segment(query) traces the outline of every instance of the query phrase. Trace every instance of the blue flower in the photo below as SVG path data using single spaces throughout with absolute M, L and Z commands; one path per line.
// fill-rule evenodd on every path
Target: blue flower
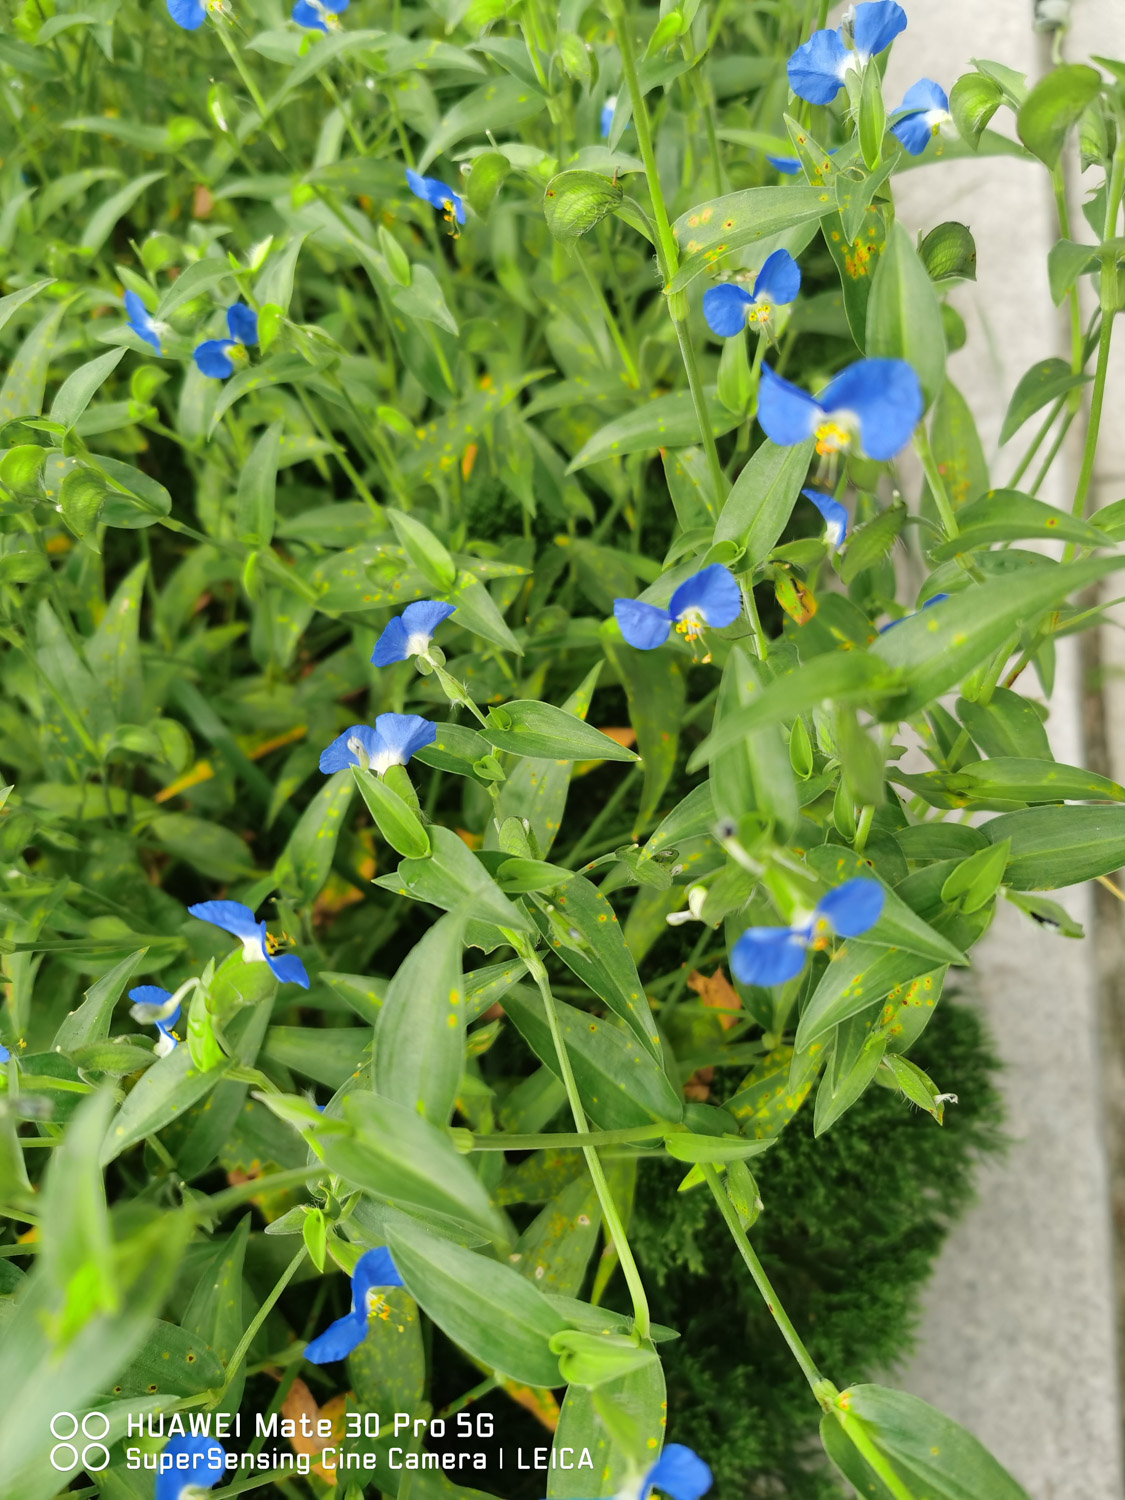
M 826 105 L 832 101 L 844 83 L 848 70 L 864 68 L 871 58 L 882 52 L 907 25 L 907 14 L 895 0 L 867 0 L 855 7 L 853 24 L 850 28 L 854 45 L 851 51 L 844 41 L 844 25 L 835 30 L 819 30 L 790 57 L 788 68 L 790 86 L 797 96 L 813 104 Z
M 948 599 L 950 595 L 944 592 L 938 592 L 925 601 L 921 607 L 924 610 Z M 904 619 L 913 618 L 912 613 L 899 618 L 891 620 L 879 628 L 878 634 L 882 634 L 902 623 Z
M 831 496 L 813 488 L 804 488 L 801 493 L 813 503 L 820 512 L 826 523 L 826 539 L 832 551 L 838 551 L 846 539 L 848 527 L 848 513 L 845 507 Z
M 844 450 L 855 450 L 878 461 L 893 459 L 907 443 L 923 412 L 924 400 L 918 379 L 910 364 L 898 359 L 863 359 L 851 365 L 834 378 L 816 399 L 763 365 L 759 395 L 758 421 L 773 443 L 789 447 L 815 436 L 817 453 L 824 455 Z
M 434 632 L 441 623 L 455 611 L 456 606 L 435 600 L 420 600 L 406 606 L 401 616 L 393 617 L 385 627 L 376 644 L 371 660 L 376 666 L 384 666 L 405 660 L 412 655 L 426 655 Z
M 465 214 L 462 199 L 452 188 L 438 179 L 424 176 L 409 168 L 406 171 L 407 183 L 413 195 L 441 210 L 449 220 L 455 219 L 457 224 L 465 224 Z
M 725 566 L 716 563 L 689 577 L 674 592 L 666 609 L 638 600 L 618 598 L 614 601 L 614 615 L 626 641 L 637 649 L 646 650 L 656 649 L 666 641 L 672 626 L 689 641 L 696 640 L 707 626 L 721 628 L 731 625 L 738 617 L 743 606 L 738 583 Z
M 6 1064 L 10 1060 L 11 1054 L 9 1050 L 2 1044 L 0 1044 L 0 1065 Z
M 214 1438 L 197 1435 L 182 1435 L 171 1438 L 159 1458 L 159 1470 L 155 1488 L 155 1500 L 193 1500 L 198 1493 L 213 1488 L 225 1472 L 226 1454 L 222 1445 Z
M 173 1029 L 181 1013 L 180 1002 L 168 991 L 155 985 L 141 985 L 129 991 L 129 998 L 135 1002 L 130 1009 L 130 1015 L 142 1025 L 155 1024 L 159 1037 L 155 1050 L 158 1056 L 163 1056 L 175 1049 L 179 1040 Z
M 788 305 L 796 299 L 801 285 L 801 272 L 792 255 L 784 249 L 778 249 L 768 257 L 755 279 L 752 293 L 741 283 L 727 282 L 708 288 L 703 295 L 703 314 L 712 332 L 722 337 L 730 337 L 742 332 L 748 322 L 762 326 L 770 322 L 775 305 Z
M 800 159 L 795 157 L 767 155 L 767 162 L 784 175 L 796 175 L 800 173 L 802 165 Z
M 174 22 L 183 29 L 194 32 L 203 25 L 210 10 L 222 8 L 215 4 L 207 4 L 202 0 L 167 0 L 167 7 L 170 15 Z
M 602 139 L 607 139 L 610 134 L 617 103 L 617 95 L 615 94 L 607 97 L 603 104 L 600 116 L 600 131 Z
M 326 33 L 331 29 L 336 29 L 340 25 L 337 16 L 348 8 L 351 0 L 297 0 L 292 12 L 292 17 L 295 22 L 306 29 L 316 29 Z
M 377 716 L 374 728 L 367 725 L 353 725 L 336 738 L 321 754 L 318 767 L 323 773 L 330 774 L 353 765 L 372 770 L 381 777 L 392 765 L 406 765 L 416 751 L 433 742 L 436 737 L 437 726 L 418 715 L 385 713 Z
M 313 1364 L 324 1364 L 344 1358 L 362 1344 L 366 1336 L 368 1320 L 372 1315 L 387 1320 L 390 1310 L 382 1291 L 403 1285 L 402 1279 L 394 1264 L 390 1251 L 384 1247 L 365 1252 L 358 1261 L 352 1279 L 352 1307 L 348 1314 L 334 1322 L 305 1348 L 304 1357 Z
M 903 114 L 891 126 L 892 132 L 912 156 L 922 155 L 931 138 L 938 133 L 943 125 L 952 121 L 948 98 L 944 90 L 932 79 L 924 78 L 908 90 L 898 112 Z
M 227 321 L 230 338 L 206 340 L 195 348 L 194 357 L 197 366 L 204 375 L 212 378 L 227 379 L 234 373 L 235 363 L 229 351 L 234 350 L 237 359 L 245 358 L 245 348 L 258 343 L 258 317 L 256 312 L 240 302 L 227 309 Z
M 219 900 L 195 904 L 188 908 L 190 915 L 219 927 L 240 939 L 243 945 L 243 957 L 246 962 L 266 962 L 280 983 L 292 982 L 308 990 L 309 979 L 301 959 L 295 954 L 279 955 L 279 941 L 267 933 L 265 921 L 257 922 L 250 908 L 237 901 Z
M 712 1488 L 713 1476 L 708 1465 L 692 1450 L 683 1444 L 666 1444 L 659 1458 L 643 1475 L 639 1485 L 632 1494 L 627 1488 L 625 1494 L 629 1500 L 647 1500 L 655 1489 L 673 1500 L 699 1500 Z
M 124 302 L 129 326 L 138 336 L 152 347 L 158 355 L 162 355 L 162 346 L 158 326 L 148 311 L 139 295 L 134 290 L 126 290 L 124 298 Z
M 828 893 L 818 904 L 807 922 L 792 927 L 747 929 L 736 941 L 731 951 L 731 968 L 737 979 L 743 983 L 767 987 L 787 981 L 799 974 L 804 965 L 807 950 L 825 947 L 832 936 L 855 937 L 865 932 L 877 922 L 883 910 L 886 895 L 878 881 L 864 877 L 858 877 L 847 881 Z

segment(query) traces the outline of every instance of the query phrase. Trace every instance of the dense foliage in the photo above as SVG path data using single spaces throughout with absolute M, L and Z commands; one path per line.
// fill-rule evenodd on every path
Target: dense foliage
M 1045 727 L 1057 639 L 1099 618 L 1079 596 L 1118 566 L 1125 502 L 1085 518 L 1119 291 L 1125 65 L 1061 65 L 1033 86 L 1000 63 L 884 101 L 881 70 L 906 12 L 871 0 L 829 30 L 826 5 L 435 0 L 429 8 L 275 0 L 26 0 L 0 46 L 9 139 L 0 168 L 0 625 L 4 1004 L 0 1128 L 0 1494 L 179 1500 L 184 1488 L 439 1500 L 489 1490 L 567 1498 L 831 1493 L 837 1471 L 877 1500 L 1024 1494 L 976 1442 L 929 1406 L 862 1379 L 905 1347 L 917 1285 L 996 1125 L 987 1051 L 969 1015 L 938 1001 L 1003 900 L 1072 938 L 1082 934 L 1048 892 L 1125 864 L 1125 787 L 1053 759 Z M 1066 221 L 1050 262 L 1052 294 L 1072 312 L 1073 358 L 1036 365 L 1013 392 L 1003 441 L 1037 420 L 1005 489 L 993 489 L 972 415 L 944 368 L 966 333 L 948 295 L 976 272 L 970 229 L 934 223 L 917 242 L 894 217 L 895 175 L 977 152 L 1039 160 L 1059 187 L 1065 151 L 1088 171 L 1090 243 Z M 1039 501 L 1037 490 L 1074 422 L 1086 424 L 1084 461 L 1070 510 Z M 516 1453 L 549 1448 L 554 1466 L 515 1474 Z M 1093 274 L 1099 308 L 1085 327 L 1077 288 Z

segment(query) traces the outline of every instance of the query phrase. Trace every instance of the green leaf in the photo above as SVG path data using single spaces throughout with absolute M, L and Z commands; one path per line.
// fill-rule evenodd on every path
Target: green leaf
M 568 1449 L 572 1467 L 551 1466 L 547 1482 L 549 1500 L 587 1500 L 591 1493 L 611 1495 L 620 1493 L 633 1473 L 643 1472 L 661 1448 L 667 1421 L 667 1404 L 664 1377 L 660 1362 L 654 1361 L 598 1388 L 596 1392 L 585 1386 L 574 1384 L 568 1386 L 554 1440 L 554 1452 L 561 1455 Z M 578 1468 L 573 1457 L 589 1450 L 593 1468 Z
M 273 536 L 275 511 L 275 496 L 283 427 L 283 423 L 275 422 L 263 431 L 239 474 L 235 510 L 235 530 L 239 540 L 254 546 L 268 546 Z
M 458 911 L 467 916 L 518 932 L 531 932 L 531 919 L 499 890 L 483 863 L 453 831 L 434 824 L 430 833 L 432 855 L 422 859 L 403 859 L 394 876 L 380 882 L 448 911 Z
M 1125 810 L 1113 807 L 1047 806 L 1007 813 L 983 823 L 982 830 L 992 843 L 1011 842 L 1011 854 L 1003 881 L 1017 890 L 1052 890 L 1113 873 L 1125 864 Z
M 879 1450 L 891 1460 L 895 1472 L 918 1494 L 942 1500 L 1029 1500 L 1025 1491 L 972 1435 L 919 1398 L 873 1384 L 848 1387 L 837 1400 L 850 1416 L 860 1418 Z
M 185 267 L 181 273 L 159 300 L 154 316 L 157 321 L 167 321 L 178 309 L 233 275 L 231 265 L 222 257 L 205 257 Z M 266 300 L 258 296 L 259 303 Z
M 851 531 L 848 537 L 846 550 L 839 565 L 840 576 L 845 584 L 849 585 L 865 571 L 877 565 L 891 550 L 901 533 L 907 516 L 906 505 L 897 502 Z
M 975 72 L 963 75 L 955 83 L 950 93 L 950 108 L 958 135 L 976 150 L 982 133 L 1003 101 L 1004 95 L 998 84 L 991 78 L 981 73 Z
M 158 171 L 145 174 L 131 181 L 102 203 L 88 221 L 78 246 L 92 256 L 101 249 L 120 221 L 133 207 L 149 187 L 166 176 L 165 172 Z
M 885 1038 L 867 1040 L 865 1029 L 858 1021 L 839 1029 L 834 1047 L 817 1091 L 814 1109 L 814 1136 L 820 1137 L 858 1100 L 874 1080 L 886 1048 Z
M 699 275 L 712 269 L 723 256 L 746 245 L 769 238 L 798 225 L 814 221 L 836 210 L 835 195 L 823 187 L 779 187 L 750 188 L 703 203 L 680 216 L 673 225 L 673 232 L 679 244 L 681 257 L 679 268 L 665 289 L 671 293 L 685 288 Z
M 120 362 L 125 353 L 125 348 L 115 348 L 81 366 L 68 377 L 55 396 L 50 412 L 51 418 L 71 429 L 82 415 L 96 392 Z
M 1010 689 L 997 686 L 987 706 L 959 698 L 956 707 L 957 715 L 983 753 L 990 758 L 1008 757 L 1052 761 L 1053 757 L 1043 720 L 1029 701 Z
M 316 368 L 300 354 L 271 355 L 258 364 L 251 364 L 237 371 L 230 379 L 225 381 L 212 409 L 207 431 L 208 438 L 212 437 L 225 413 L 247 394 L 282 384 L 300 385 L 314 379 L 317 373 Z
M 303 1077 L 310 1078 L 335 1091 L 354 1078 L 363 1065 L 364 1055 L 370 1047 L 370 1035 L 364 1030 L 348 1027 L 271 1026 L 265 1035 L 261 1053 L 266 1059 L 281 1064 Z
M 148 1069 L 125 1099 L 102 1142 L 100 1159 L 103 1166 L 114 1160 L 126 1149 L 161 1129 L 206 1095 L 223 1076 L 226 1066 L 221 1066 L 204 1073 L 196 1069 L 187 1046 L 179 1046 Z
M 551 1388 L 561 1383 L 558 1361 L 549 1348 L 550 1339 L 565 1327 L 563 1319 L 539 1291 L 509 1266 L 412 1227 L 402 1226 L 389 1231 L 390 1248 L 408 1291 L 447 1337 L 486 1367 L 525 1385 Z
M 428 527 L 416 518 L 388 507 L 385 513 L 408 557 L 421 574 L 441 593 L 452 589 L 457 577 L 457 567 L 448 551 Z
M 1069 364 L 1060 358 L 1052 357 L 1035 363 L 1021 378 L 1011 399 L 1002 426 L 999 439 L 1001 445 L 1005 444 L 1028 419 L 1043 407 L 1065 395 L 1069 391 L 1091 379 L 1089 375 L 1073 373 Z
M 593 463 L 610 458 L 667 448 L 685 447 L 701 442 L 701 435 L 695 406 L 690 392 L 676 392 L 644 401 L 622 416 L 612 420 L 592 435 L 570 462 L 567 472 L 572 473 Z M 728 409 L 719 398 L 715 386 L 704 388 L 707 413 L 713 433 L 719 437 L 739 424 L 741 417 Z
M 739 572 L 751 571 L 765 561 L 785 530 L 806 477 L 814 446 L 813 439 L 788 447 L 779 447 L 766 438 L 741 471 L 725 501 L 714 531 L 713 544 L 729 543 L 737 550 L 731 560 Z
M 1063 64 L 1055 69 L 1033 87 L 1021 106 L 1017 118 L 1017 132 L 1023 144 L 1053 170 L 1058 163 L 1069 131 L 1077 123 L 1087 106 L 1102 90 L 1102 78 L 1095 68 L 1082 64 Z
M 435 159 L 467 136 L 504 131 L 539 114 L 546 107 L 546 99 L 537 89 L 513 76 L 497 78 L 480 86 L 462 97 L 447 111 L 419 158 L 418 171 L 425 173 Z
M 474 212 L 483 218 L 487 217 L 503 183 L 511 171 L 511 165 L 507 157 L 499 151 L 489 149 L 474 158 L 466 183 L 466 197 Z
M 245 843 L 232 829 L 187 814 L 161 813 L 151 819 L 148 826 L 152 833 L 172 855 L 212 879 L 224 881 L 237 879 L 247 874 L 253 867 L 252 857 Z
M 987 760 L 962 765 L 959 770 L 942 778 L 950 790 L 969 799 L 984 798 L 1024 802 L 1093 801 L 1125 801 L 1125 787 L 1109 779 L 1079 767 L 1068 766 L 1043 758 L 994 757 Z
M 601 1220 L 598 1198 L 590 1178 L 584 1175 L 570 1183 L 546 1205 L 521 1236 L 511 1262 L 522 1276 L 532 1281 L 541 1291 L 574 1298 L 581 1289 L 588 1264 L 596 1246 Z
M 961 393 L 947 376 L 935 406 L 931 426 L 931 443 L 935 459 L 943 478 L 955 511 L 988 490 L 990 481 L 987 463 L 971 410 Z M 854 538 L 849 538 L 849 552 L 854 545 Z
M 684 1132 L 673 1132 L 664 1137 L 664 1142 L 667 1153 L 676 1160 L 689 1164 L 708 1163 L 724 1164 L 758 1155 L 773 1145 L 772 1139 L 750 1139 L 728 1134 L 717 1136 Z
M 375 1031 L 374 1086 L 379 1093 L 442 1125 L 448 1122 L 453 1109 L 464 1064 L 466 1011 L 461 962 L 464 917 L 449 913 L 434 924 L 404 958 L 386 990 Z
M 17 352 L 10 360 L 0 392 L 0 424 L 22 417 L 35 417 L 41 414 L 47 374 L 53 352 L 55 337 L 64 309 L 60 303 L 48 311 L 24 338 Z
M 662 1121 L 680 1121 L 683 1104 L 660 1065 L 624 1024 L 610 1017 L 595 1020 L 588 1014 L 555 999 L 563 1042 L 567 1049 L 584 1106 L 591 1119 L 602 1129 L 627 1128 Z M 503 1008 L 538 1057 L 557 1077 L 561 1073 L 542 999 L 528 987 L 516 985 L 508 992 Z
M 483 737 L 497 749 L 532 758 L 575 761 L 585 760 L 637 762 L 639 758 L 635 753 L 586 723 L 577 716 L 553 705 L 532 700 L 515 700 L 488 711 L 488 722 L 479 730 Z
M 306 82 L 324 70 L 343 55 L 368 52 L 376 54 L 387 49 L 394 38 L 379 30 L 348 31 L 342 30 L 318 39 L 308 53 L 291 71 L 283 84 L 266 104 L 265 118 L 272 116 L 286 99 Z
M 99 454 L 90 454 L 102 476 L 111 486 L 103 503 L 102 518 L 108 525 L 129 529 L 141 529 L 157 523 L 161 517 L 169 515 L 172 508 L 171 495 L 163 485 L 133 466 Z
M 157 1321 L 148 1332 L 140 1350 L 116 1382 L 124 1396 L 159 1394 L 167 1396 L 196 1396 L 207 1390 L 218 1390 L 223 1384 L 224 1372 L 217 1356 L 207 1345 L 203 1336 L 188 1329 L 166 1321 Z
M 319 894 L 328 879 L 342 825 L 352 799 L 356 784 L 348 769 L 331 776 L 302 814 L 275 868 L 274 877 L 283 890 L 293 893 L 298 900 L 307 904 Z
M 1009 841 L 1003 840 L 975 853 L 957 867 L 944 882 L 941 891 L 941 900 L 950 905 L 960 900 L 961 909 L 968 913 L 978 910 L 994 897 L 1001 883 L 1010 852 Z
M 1050 540 L 1063 539 L 1089 547 L 1108 547 L 1112 540 L 1095 526 L 1065 511 L 1013 490 L 992 490 L 963 510 L 958 518 L 961 530 L 958 536 L 934 549 L 932 555 L 936 562 L 998 542 L 1038 538 Z
M 84 994 L 83 1003 L 64 1018 L 55 1034 L 52 1045 L 55 1050 L 70 1054 L 76 1049 L 105 1039 L 109 1034 L 114 1008 L 132 977 L 148 952 L 148 948 L 140 948 L 100 977 Z
M 113 1093 L 107 1089 L 81 1101 L 58 1148 L 53 1153 L 42 1197 L 42 1272 L 55 1290 L 61 1307 L 54 1324 L 54 1338 L 63 1347 L 97 1314 L 116 1311 L 120 1304 L 114 1262 L 113 1242 L 98 1151 L 113 1109 Z
M 692 789 L 665 818 L 649 838 L 642 851 L 644 857 L 650 858 L 686 840 L 695 838 L 710 832 L 716 820 L 716 816 L 709 782 L 703 782 Z
M 1079 244 L 1066 239 L 1060 239 L 1052 247 L 1048 254 L 1048 275 L 1052 299 L 1056 306 L 1060 306 L 1080 275 L 1096 270 L 1100 262 L 1095 246 Z
M 47 287 L 54 284 L 55 278 L 45 278 L 11 293 L 0 299 L 0 330 L 2 330 L 15 312 L 23 305 Z
M 421 1320 L 417 1304 L 405 1289 L 389 1288 L 384 1293 L 390 1316 L 369 1318 L 366 1339 L 348 1356 L 348 1372 L 355 1395 L 362 1409 L 370 1411 L 393 1409 L 397 1412 L 411 1412 L 418 1409 L 425 1389 L 426 1359 Z M 357 1490 L 358 1500 L 363 1500 L 361 1492 Z M 349 1490 L 344 1500 L 351 1500 Z
M 667 660 L 667 654 L 637 651 L 625 644 L 616 620 L 610 619 L 603 624 L 600 632 L 602 648 L 624 688 L 644 770 L 644 783 L 636 823 L 638 828 L 647 824 L 654 814 L 674 772 L 679 744 L 678 727 L 684 712 L 686 687 L 682 667 L 677 659 Z
M 795 1039 L 796 1050 L 801 1053 L 822 1039 L 837 1026 L 872 1006 L 900 985 L 904 985 L 934 968 L 933 958 L 866 941 L 862 939 L 849 939 L 839 948 L 823 973 L 801 1016 Z
M 369 770 L 352 767 L 352 776 L 384 840 L 400 854 L 417 859 L 423 858 L 430 853 L 430 839 L 414 811 L 378 776 Z
M 920 917 L 890 887 L 884 886 L 884 907 L 878 922 L 863 935 L 863 942 L 900 950 L 941 963 L 968 964 L 966 955 Z M 861 855 L 841 845 L 825 844 L 808 849 L 805 858 L 806 864 L 832 888 L 854 878 L 873 878 L 873 871 Z
M 906 690 L 894 698 L 885 711 L 896 718 L 909 716 L 933 702 L 999 649 L 1018 627 L 1033 623 L 1037 615 L 1062 603 L 1068 595 L 1087 587 L 1125 562 L 1116 558 L 1069 564 L 989 579 L 986 584 L 972 586 L 946 601 L 919 611 L 876 639 L 870 654 L 901 674 Z
M 522 655 L 522 648 L 506 624 L 492 596 L 481 582 L 468 572 L 460 572 L 456 586 L 450 595 L 449 602 L 454 603 L 457 611 L 456 624 L 505 650 Z
M 867 312 L 866 352 L 869 357 L 897 358 L 907 361 L 918 375 L 928 408 L 941 392 L 945 368 L 945 341 L 940 302 L 933 284 L 906 230 L 896 221 L 891 230 L 873 278 Z
M 796 785 L 785 739 L 777 723 L 767 723 L 755 729 L 746 731 L 712 760 L 710 768 L 711 801 L 717 818 L 732 820 L 734 824 L 751 812 L 774 824 L 779 838 L 787 837 L 796 824 L 799 813 Z M 769 685 L 764 672 L 741 647 L 732 647 L 723 673 L 715 716 L 716 732 L 731 718 L 739 715 L 763 696 Z
M 505 1223 L 489 1201 L 489 1193 L 466 1159 L 455 1151 L 447 1131 L 424 1119 L 413 1109 L 371 1093 L 355 1091 L 344 1097 L 344 1117 L 357 1133 L 350 1138 L 328 1130 L 318 1138 L 325 1165 L 376 1200 L 403 1210 L 435 1215 L 443 1223 L 462 1229 L 466 1226 L 494 1240 L 505 1239 Z
M 585 170 L 570 170 L 559 173 L 550 180 L 544 192 L 543 206 L 548 227 L 555 238 L 565 244 L 574 243 L 605 218 L 622 200 L 625 192 L 619 183 L 599 173 Z
M 919 247 L 920 258 L 932 282 L 939 283 L 949 280 L 976 280 L 977 251 L 973 236 L 967 226 L 955 221 L 947 221 L 938 225 L 924 237 Z
M 245 1214 L 232 1234 L 217 1243 L 202 1268 L 190 1301 L 180 1322 L 185 1333 L 204 1340 L 225 1370 L 243 1334 L 243 1265 L 252 1222 L 251 1214 Z M 241 1387 L 240 1382 L 227 1395 L 224 1410 L 237 1411 Z

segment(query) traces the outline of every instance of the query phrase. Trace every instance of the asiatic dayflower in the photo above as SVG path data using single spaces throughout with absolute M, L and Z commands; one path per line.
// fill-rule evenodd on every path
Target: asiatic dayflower
M 128 324 L 132 331 L 153 348 L 158 356 L 162 356 L 161 326 L 152 317 L 138 293 L 130 289 L 125 292 L 124 301 Z
M 665 643 L 672 627 L 690 643 L 698 639 L 707 627 L 723 628 L 734 623 L 742 610 L 742 597 L 737 581 L 723 564 L 714 564 L 687 578 L 673 593 L 668 606 L 663 608 L 638 600 L 618 598 L 614 602 L 614 615 L 626 641 L 637 649 L 653 650 Z
M 226 379 L 234 374 L 236 360 L 245 360 L 248 347 L 258 343 L 258 314 L 239 301 L 227 309 L 227 324 L 230 337 L 223 339 L 209 339 L 198 345 L 194 351 L 195 362 L 201 373 L 211 378 Z
M 243 946 L 243 957 L 246 962 L 266 962 L 280 983 L 294 983 L 306 989 L 310 987 L 308 975 L 301 959 L 295 954 L 281 954 L 279 940 L 268 933 L 265 921 L 257 921 L 251 909 L 242 903 L 229 900 L 218 900 L 194 904 L 187 909 L 192 916 L 210 923 L 239 938 Z
M 817 453 L 823 456 L 848 450 L 878 461 L 893 459 L 906 445 L 924 410 L 923 394 L 916 373 L 906 361 L 895 359 L 863 359 L 842 370 L 815 398 L 763 365 L 759 393 L 758 420 L 769 438 L 779 446 L 792 446 L 815 436 Z
M 885 633 L 920 611 L 915 611 L 911 613 L 892 620 L 879 627 L 878 631 L 879 635 Z M 950 595 L 945 592 L 938 592 L 926 600 L 921 607 L 922 611 L 948 599 Z
M 691 1449 L 683 1444 L 672 1443 L 665 1445 L 657 1461 L 636 1480 L 625 1487 L 616 1500 L 648 1500 L 655 1490 L 672 1500 L 699 1500 L 710 1491 L 713 1483 L 712 1469 Z
M 214 1488 L 226 1471 L 226 1451 L 217 1439 L 201 1435 L 185 1434 L 173 1437 L 165 1447 L 158 1460 L 159 1467 L 155 1487 L 155 1500 L 194 1500 L 205 1492 Z
M 609 137 L 617 104 L 617 94 L 606 97 L 600 115 L 600 133 L 603 140 Z
M 455 611 L 456 605 L 434 600 L 418 600 L 406 606 L 401 615 L 393 617 L 384 628 L 375 646 L 371 660 L 374 665 L 382 667 L 405 660 L 414 655 L 426 657 L 434 633 L 439 625 Z
M 172 20 L 184 30 L 194 31 L 200 28 L 209 16 L 219 15 L 225 12 L 227 8 L 224 0 L 167 0 L 167 8 Z
M 3 1065 L 10 1061 L 11 1053 L 1 1042 L 0 1044 L 0 1065 Z
M 807 921 L 788 927 L 749 928 L 739 937 L 731 949 L 731 970 L 740 982 L 766 987 L 782 983 L 795 977 L 803 968 L 808 951 L 825 948 L 833 936 L 856 937 L 870 929 L 879 919 L 885 902 L 885 892 L 878 881 L 864 877 L 856 877 L 841 884 L 821 899 Z
M 848 513 L 846 508 L 832 496 L 811 487 L 802 489 L 802 493 L 818 509 L 826 524 L 825 538 L 832 551 L 838 551 L 843 545 L 847 535 L 848 525 Z
M 418 715 L 409 714 L 385 713 L 377 716 L 374 727 L 367 725 L 353 725 L 336 738 L 321 754 L 318 768 L 329 775 L 351 765 L 374 771 L 381 778 L 391 766 L 407 764 L 416 751 L 433 742 L 437 733 L 437 726 Z
M 703 297 L 704 316 L 712 332 L 721 337 L 730 337 L 740 333 L 749 324 L 764 328 L 770 324 L 775 306 L 789 305 L 795 300 L 801 287 L 801 271 L 789 251 L 778 249 L 767 258 L 754 280 L 752 291 L 739 282 L 726 282 L 707 288 Z
M 131 1016 L 142 1025 L 154 1024 L 158 1033 L 158 1038 L 155 1049 L 156 1055 L 162 1057 L 174 1050 L 178 1044 L 179 1038 L 173 1029 L 181 1014 L 180 1001 L 170 992 L 156 985 L 141 985 L 129 991 L 129 999 L 135 1002 L 130 1009 Z
M 766 161 L 783 175 L 797 175 L 801 170 L 800 158 L 767 154 Z
M 348 8 L 351 0 L 296 0 L 292 13 L 292 18 L 297 24 L 306 29 L 315 29 L 325 33 L 340 27 L 338 16 Z
M 374 1316 L 386 1320 L 391 1312 L 384 1293 L 389 1289 L 404 1286 L 389 1250 L 382 1247 L 366 1251 L 359 1259 L 352 1277 L 352 1303 L 350 1312 L 333 1323 L 305 1348 L 304 1358 L 315 1364 L 323 1364 L 342 1359 L 355 1350 L 365 1340 L 369 1318 Z
M 788 75 L 791 88 L 798 97 L 817 105 L 827 105 L 835 98 L 851 70 L 863 71 L 871 59 L 886 49 L 907 24 L 906 12 L 893 0 L 865 0 L 847 14 L 838 29 L 820 29 L 789 58 Z
M 466 222 L 463 202 L 459 194 L 452 188 L 440 180 L 435 178 L 424 176 L 409 168 L 406 171 L 406 180 L 413 195 L 439 209 L 443 212 L 448 222 L 462 225 Z
M 920 156 L 932 138 L 940 132 L 943 126 L 952 123 L 948 97 L 939 84 L 925 77 L 907 91 L 890 129 L 911 156 Z

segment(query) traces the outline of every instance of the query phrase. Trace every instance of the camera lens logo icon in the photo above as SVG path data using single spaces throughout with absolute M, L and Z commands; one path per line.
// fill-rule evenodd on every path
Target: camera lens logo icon
M 61 1440 L 51 1449 L 50 1462 L 57 1472 L 70 1472 L 80 1466 L 90 1473 L 100 1472 L 108 1467 L 110 1460 L 109 1448 L 102 1441 L 108 1434 L 110 1423 L 107 1414 L 91 1410 L 80 1422 L 76 1415 L 68 1412 L 59 1412 L 53 1417 L 50 1426 L 53 1437 Z M 84 1444 L 80 1452 L 73 1440 L 80 1430 L 84 1438 L 93 1440 Z

